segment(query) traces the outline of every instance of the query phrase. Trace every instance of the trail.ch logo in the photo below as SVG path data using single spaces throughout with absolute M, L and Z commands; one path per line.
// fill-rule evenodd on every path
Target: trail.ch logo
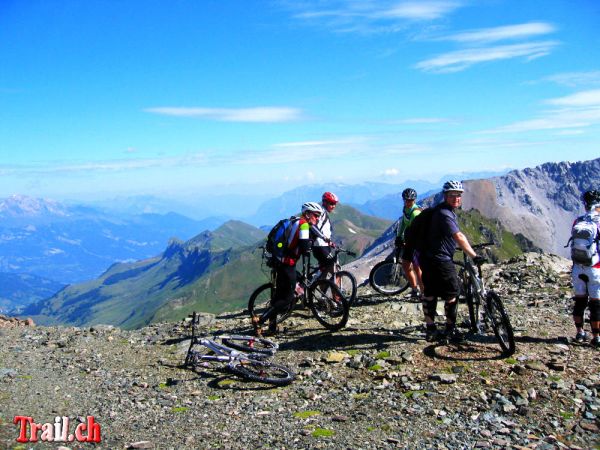
M 101 428 L 93 416 L 87 416 L 85 421 L 81 421 L 75 426 L 74 433 L 69 433 L 70 418 L 65 416 L 59 416 L 55 417 L 54 423 L 36 423 L 32 417 L 28 416 L 14 416 L 13 423 L 19 426 L 19 437 L 15 440 L 20 443 L 34 443 L 39 441 L 46 442 L 72 442 L 76 440 L 79 442 L 84 442 L 97 443 L 101 442 Z

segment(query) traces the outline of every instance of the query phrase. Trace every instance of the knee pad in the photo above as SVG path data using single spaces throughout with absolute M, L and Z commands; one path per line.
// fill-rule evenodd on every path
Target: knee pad
M 458 306 L 458 302 L 456 299 L 455 301 L 451 303 L 447 302 L 445 303 L 444 308 L 446 317 L 450 322 L 454 323 L 456 320 Z
M 434 297 L 432 300 L 423 299 L 422 304 L 424 315 L 431 318 L 435 318 L 437 309 L 437 298 Z
M 600 300 L 590 300 L 589 302 L 590 316 L 590 320 L 591 322 L 595 322 L 600 321 Z
M 575 297 L 574 299 L 573 316 L 582 317 L 584 316 L 585 310 L 587 308 L 588 304 L 588 297 Z M 591 310 L 591 306 L 590 304 L 590 308 Z

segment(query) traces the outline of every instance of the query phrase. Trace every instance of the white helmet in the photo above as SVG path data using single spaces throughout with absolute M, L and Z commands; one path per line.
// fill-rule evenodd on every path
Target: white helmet
M 321 215 L 324 211 L 322 206 L 318 203 L 314 202 L 307 202 L 302 205 L 302 209 L 301 210 L 303 215 L 306 212 L 310 212 L 317 213 Z
M 446 182 L 445 182 L 443 186 L 443 192 L 453 191 L 464 192 L 463 186 L 461 182 L 459 181 L 451 180 Z

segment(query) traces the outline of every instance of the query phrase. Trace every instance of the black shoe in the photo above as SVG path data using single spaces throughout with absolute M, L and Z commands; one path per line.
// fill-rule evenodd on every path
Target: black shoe
M 596 336 L 591 339 L 590 344 L 593 347 L 597 349 L 600 349 L 600 336 Z
M 446 337 L 449 343 L 458 344 L 464 342 L 465 339 L 463 334 L 457 329 L 453 328 L 446 333 Z
M 434 342 L 440 339 L 440 334 L 436 327 L 427 327 L 425 335 L 425 340 L 428 342 Z

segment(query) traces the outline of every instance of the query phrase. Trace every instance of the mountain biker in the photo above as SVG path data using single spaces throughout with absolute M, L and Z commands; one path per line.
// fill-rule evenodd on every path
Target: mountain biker
M 433 341 L 440 337 L 434 321 L 436 313 L 438 297 L 445 301 L 446 330 L 444 335 L 452 342 L 458 342 L 463 339 L 461 333 L 457 330 L 455 325 L 458 305 L 457 298 L 460 289 L 459 281 L 453 259 L 457 245 L 478 264 L 485 259 L 478 256 L 472 248 L 467 238 L 459 229 L 455 210 L 461 207 L 462 201 L 463 186 L 461 182 L 452 180 L 444 183 L 442 191 L 445 200 L 436 206 L 432 216 L 428 235 L 429 239 L 426 247 L 419 255 L 424 287 L 423 309 L 426 326 L 426 341 Z
M 600 257 L 597 256 L 599 243 L 596 240 L 596 254 L 592 261 L 592 265 L 586 265 L 573 262 L 572 275 L 572 281 L 574 293 L 574 299 L 573 318 L 577 331 L 575 340 L 581 343 L 587 341 L 589 337 L 584 330 L 584 315 L 586 307 L 589 307 L 592 336 L 590 344 L 596 348 L 600 348 Z M 578 222 L 587 218 L 596 224 L 597 230 L 596 236 L 600 236 L 600 191 L 596 190 L 591 190 L 584 193 L 582 197 L 586 214 L 577 218 L 574 223 L 574 225 Z M 587 275 L 587 283 L 578 276 Z
M 252 316 L 252 324 L 258 337 L 262 335 L 262 325 L 267 321 L 269 322 L 267 334 L 273 335 L 277 333 L 276 317 L 279 312 L 285 311 L 293 300 L 296 283 L 296 264 L 300 256 L 307 254 L 310 250 L 310 227 L 316 225 L 320 217 L 324 212 L 323 208 L 317 202 L 305 202 L 301 208 L 301 217 L 291 224 L 292 228 L 288 239 L 286 252 L 282 258 L 274 263 L 273 269 L 276 273 L 273 301 L 269 308 L 260 317 Z
M 322 201 L 321 205 L 324 210 L 319 219 L 316 225 L 312 227 L 314 240 L 312 250 L 313 254 L 317 260 L 320 268 L 323 274 L 333 274 L 335 262 L 335 253 L 333 249 L 335 246 L 332 240 L 332 226 L 329 213 L 333 212 L 339 201 L 338 197 L 333 192 L 325 192 L 322 196 Z
M 416 202 L 417 192 L 411 188 L 407 188 L 402 193 L 402 197 L 404 202 L 403 213 L 398 224 L 395 242 L 396 250 L 396 254 L 402 254 L 402 264 L 403 270 L 411 287 L 411 298 L 419 298 L 423 289 L 423 285 L 421 277 L 421 271 L 414 248 L 406 245 L 404 235 L 406 230 L 416 216 L 423 210 Z

